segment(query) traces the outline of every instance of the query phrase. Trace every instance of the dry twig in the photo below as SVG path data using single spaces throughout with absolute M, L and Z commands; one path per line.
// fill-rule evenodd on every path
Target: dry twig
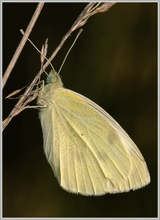
M 26 105 L 29 103 L 33 100 L 38 96 L 38 92 L 37 90 L 32 94 L 34 95 L 30 95 L 33 88 L 40 77 L 42 73 L 47 67 L 55 57 L 66 41 L 73 32 L 84 25 L 90 17 L 96 14 L 97 13 L 104 12 L 106 11 L 116 3 L 113 2 L 106 2 L 102 3 L 89 3 L 84 9 L 77 19 L 66 34 L 65 34 L 60 43 L 55 50 L 51 56 L 48 60 L 40 70 L 31 83 L 27 88 L 23 95 L 19 100 L 9 115 L 3 122 L 3 129 L 7 126 L 12 119 L 14 117 L 24 110 L 25 109 L 30 107 Z M 26 40 L 29 35 L 30 34 L 26 35 L 28 36 L 24 35 Z
M 24 46 L 34 26 L 42 9 L 44 5 L 44 3 L 42 2 L 40 2 L 37 7 L 26 30 L 25 34 L 22 39 L 17 48 L 8 66 L 4 74 L 2 82 L 2 87 L 3 89 L 11 73 L 12 69 L 13 69 L 15 64 L 17 61 Z

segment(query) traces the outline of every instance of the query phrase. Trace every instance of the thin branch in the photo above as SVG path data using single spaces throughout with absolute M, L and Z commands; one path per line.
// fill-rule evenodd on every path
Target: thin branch
M 46 62 L 43 67 L 43 69 L 41 68 L 39 72 L 35 77 L 31 83 L 27 88 L 23 95 L 19 100 L 9 115 L 3 122 L 3 130 L 7 126 L 12 119 L 14 117 L 20 113 L 20 112 L 29 107 L 29 106 L 26 105 L 33 100 L 38 96 L 38 91 L 36 90 L 33 94 L 32 96 L 28 94 L 31 94 L 33 88 L 40 77 L 43 71 L 44 71 L 54 58 L 62 47 L 63 45 L 72 33 L 76 30 L 81 27 L 86 23 L 89 18 L 97 13 L 104 12 L 106 11 L 116 3 L 112 2 L 107 2 L 105 3 L 89 3 L 84 9 L 77 19 L 66 34 L 65 34 L 60 43 L 55 50 L 51 56 Z
M 63 45 L 73 32 L 77 29 L 83 26 L 87 21 L 90 17 L 97 13 L 104 12 L 106 11 L 116 3 L 112 2 L 107 2 L 105 3 L 90 3 L 87 5 L 74 23 L 69 30 L 62 39 L 60 43 L 55 50 L 51 56 L 48 60 L 51 62 L 57 54 Z M 44 70 L 49 64 L 49 62 L 46 62 L 44 66 Z
M 37 7 L 35 11 L 27 28 L 25 34 L 22 38 L 22 39 L 17 48 L 7 68 L 4 74 L 2 82 L 2 87 L 3 89 L 10 75 L 13 68 L 14 68 L 15 64 L 17 61 L 24 46 L 34 26 L 42 9 L 44 5 L 44 3 L 42 2 L 40 2 Z

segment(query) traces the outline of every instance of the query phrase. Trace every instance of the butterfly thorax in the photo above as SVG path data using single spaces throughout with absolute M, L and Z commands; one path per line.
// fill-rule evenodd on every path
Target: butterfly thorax
M 45 106 L 51 103 L 51 100 L 53 100 L 53 96 L 56 89 L 57 90 L 59 88 L 63 87 L 63 84 L 60 77 L 55 71 L 51 70 L 50 74 L 48 76 L 46 82 L 48 83 L 44 86 L 42 86 L 42 88 L 40 92 L 39 93 L 37 103 L 39 105 Z

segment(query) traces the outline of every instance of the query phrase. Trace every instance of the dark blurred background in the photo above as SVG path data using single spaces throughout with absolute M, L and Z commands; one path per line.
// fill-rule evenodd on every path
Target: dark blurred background
M 157 217 L 157 211 L 157 7 L 157 3 L 117 3 L 107 12 L 98 14 L 92 17 L 83 28 L 82 33 L 69 55 L 60 74 L 65 87 L 80 93 L 91 99 L 102 107 L 120 123 L 137 145 L 146 160 L 151 177 L 151 183 L 147 186 L 138 190 L 120 194 L 108 194 L 97 197 L 86 197 L 69 193 L 60 188 L 43 152 L 43 140 L 40 122 L 38 118 L 38 110 L 34 109 L 25 110 L 13 119 L 4 131 L 3 136 L 3 217 Z M 70 27 L 84 8 L 87 3 L 46 3 L 30 36 L 31 39 L 39 49 L 47 37 L 49 40 L 48 56 L 49 57 Z M 38 3 L 3 3 L 3 72 L 5 71 L 16 48 L 22 37 L 19 31 L 21 28 L 25 30 Z M 4 89 L 4 97 L 14 91 L 30 83 L 40 67 L 39 53 L 28 43 L 27 43 Z M 73 41 L 77 33 L 76 31 L 69 39 L 53 61 L 54 68 L 58 70 L 66 53 Z M 5 99 L 3 103 L 3 118 L 5 119 L 17 101 Z M 33 101 L 32 105 L 37 104 Z

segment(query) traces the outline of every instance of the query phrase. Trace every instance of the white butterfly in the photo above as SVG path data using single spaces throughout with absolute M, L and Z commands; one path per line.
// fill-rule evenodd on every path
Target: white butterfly
M 52 70 L 47 79 L 48 84 L 44 86 L 39 95 L 38 100 L 38 104 L 43 106 L 40 112 L 40 119 L 43 131 L 44 145 L 44 150 L 47 158 L 61 187 L 70 192 L 86 195 L 102 195 L 106 193 L 118 193 L 140 188 L 146 185 L 150 182 L 150 177 L 145 160 L 135 144 L 128 135 L 112 117 L 99 106 L 87 98 L 73 91 L 64 88 L 61 80 L 58 74 Z

